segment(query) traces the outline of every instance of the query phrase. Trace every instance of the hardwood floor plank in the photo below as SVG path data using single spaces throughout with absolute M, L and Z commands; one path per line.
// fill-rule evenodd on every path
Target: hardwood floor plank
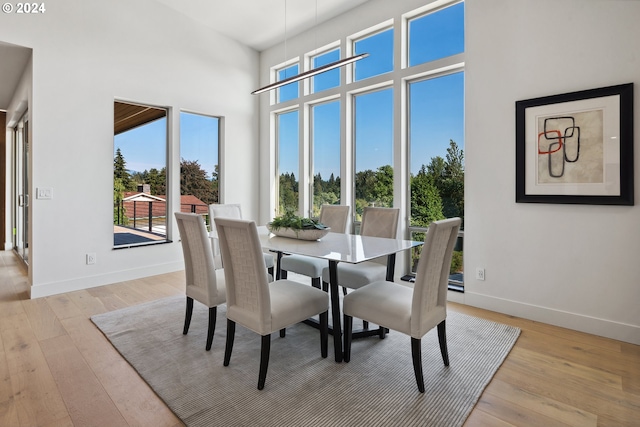
M 10 376 L 15 406 L 20 425 L 29 426 L 37 426 L 61 420 L 68 416 L 67 410 L 57 388 L 56 382 L 52 375 L 35 335 L 32 331 L 26 313 L 7 317 L 3 316 L 3 328 L 1 332 Z
M 102 286 L 88 289 L 87 292 L 94 297 L 98 299 L 107 311 L 111 311 L 126 307 L 129 305 L 124 301 L 109 288 L 109 286 L 116 286 L 114 285 L 110 285 L 108 286 Z
M 13 396 L 13 388 L 11 383 L 11 379 L 5 354 L 6 354 L 4 343 L 2 339 L 2 334 L 0 334 L 0 426 L 8 426 L 19 425 L 19 422 Z
M 556 357 L 552 357 L 545 353 L 541 353 L 518 347 L 512 350 L 512 361 L 517 362 L 522 366 L 544 375 L 553 375 L 554 377 L 567 376 L 571 376 L 583 380 L 586 387 L 612 387 L 618 390 L 623 390 L 622 379 L 620 375 L 610 373 L 600 369 L 594 368 Z
M 82 312 L 85 317 L 89 317 L 96 314 L 100 314 L 108 311 L 108 310 L 99 298 L 97 298 L 91 294 L 88 290 L 79 290 L 66 294 Z
M 462 427 L 485 427 L 489 426 L 494 427 L 518 427 L 513 424 L 507 422 L 495 417 L 492 415 L 476 407 L 472 412 Z
M 495 379 L 487 392 L 495 395 L 499 398 L 547 417 L 573 427 L 597 427 L 597 416 L 593 414 L 570 405 L 565 404 L 559 401 L 545 397 L 535 393 L 529 392 L 526 388 Z
M 90 320 L 86 318 L 79 317 L 63 320 L 63 324 L 80 352 L 89 365 L 104 388 L 129 424 L 133 426 L 140 425 L 151 425 L 155 427 L 169 427 L 181 423 L 146 383 L 119 354 L 111 344 Z
M 82 310 L 77 306 L 71 298 L 69 293 L 65 294 L 60 294 L 46 297 L 45 299 L 56 316 L 60 320 L 72 317 L 75 317 L 83 314 Z
M 50 307 L 46 299 L 47 298 L 40 298 L 22 301 L 22 304 L 29 320 L 32 329 L 39 341 L 66 334 L 66 332 L 62 326 L 56 315 Z
M 556 420 L 524 407 L 519 406 L 492 393 L 487 389 L 478 403 L 476 407 L 481 410 L 502 421 L 515 426 L 540 427 L 569 427 L 568 425 Z
M 611 387 L 594 386 L 590 387 L 582 379 L 567 375 L 555 376 L 548 373 L 533 372 L 528 367 L 524 367 L 515 360 L 508 358 L 496 374 L 494 380 L 503 381 L 526 390 L 530 393 L 539 395 L 580 409 L 598 416 L 605 416 L 618 422 L 620 426 L 637 426 L 637 422 L 640 418 L 640 400 L 629 394 Z
M 90 425 L 96 427 L 115 427 L 128 425 L 76 347 L 69 335 L 65 335 L 44 340 L 40 344 L 53 376 L 74 424 L 79 426 Z

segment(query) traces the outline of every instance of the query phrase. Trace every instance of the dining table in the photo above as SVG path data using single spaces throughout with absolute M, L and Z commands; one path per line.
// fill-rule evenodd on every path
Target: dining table
M 295 254 L 324 259 L 328 262 L 330 281 L 329 285 L 332 321 L 332 333 L 334 341 L 335 361 L 342 362 L 343 358 L 342 335 L 340 304 L 338 288 L 338 266 L 340 262 L 355 264 L 387 256 L 386 280 L 393 281 L 395 270 L 395 259 L 397 253 L 423 244 L 423 242 L 408 240 L 367 236 L 352 234 L 329 232 L 318 240 L 307 240 L 277 236 L 270 232 L 266 226 L 258 226 L 258 232 L 262 248 L 277 253 L 276 279 L 280 278 L 280 259 L 287 254 Z

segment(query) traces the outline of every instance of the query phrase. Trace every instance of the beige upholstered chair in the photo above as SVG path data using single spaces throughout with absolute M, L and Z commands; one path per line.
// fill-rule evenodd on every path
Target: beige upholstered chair
M 220 269 L 215 270 L 211 244 L 204 219 L 201 215 L 190 213 L 182 213 L 176 212 L 175 216 L 180 234 L 183 251 L 186 277 L 186 310 L 183 334 L 187 335 L 192 316 L 194 299 L 205 305 L 209 308 L 209 318 L 206 351 L 210 350 L 215 329 L 217 310 L 218 305 L 225 303 L 226 297 L 224 271 Z
M 224 266 L 227 289 L 227 336 L 224 361 L 224 367 L 229 365 L 234 339 L 236 322 L 262 336 L 258 389 L 263 389 L 267 373 L 272 333 L 316 315 L 320 317 L 321 356 L 327 358 L 328 330 L 328 316 L 329 298 L 327 293 L 303 284 L 287 280 L 279 280 L 269 283 L 262 250 L 255 222 L 237 219 L 219 218 L 216 223 Z
M 217 233 L 215 226 L 215 218 L 223 218 L 242 219 L 241 208 L 239 204 L 210 204 L 208 208 L 211 227 L 212 242 L 214 253 L 214 258 L 216 263 L 216 267 L 220 268 L 222 265 Z M 266 267 L 273 278 L 274 272 L 274 256 L 271 254 L 263 253 Z
M 434 327 L 437 326 L 440 349 L 445 366 L 449 365 L 445 325 L 448 281 L 453 249 L 456 241 L 461 221 L 459 217 L 431 223 L 425 237 L 425 241 L 418 264 L 414 288 L 388 281 L 379 281 L 369 284 L 346 295 L 343 302 L 344 318 L 344 362 L 350 362 L 353 317 L 364 319 L 410 336 L 414 371 L 419 391 L 424 393 L 425 389 L 422 370 L 421 347 L 421 338 Z
M 311 277 L 313 286 L 317 288 L 321 286 L 321 279 L 323 270 L 327 267 L 327 260 L 300 255 L 292 254 L 281 258 L 281 277 L 287 279 L 287 272 L 292 272 L 306 276 Z M 322 205 L 319 218 L 319 222 L 329 227 L 331 232 L 340 233 L 345 233 L 348 222 L 350 207 L 339 205 Z
M 346 288 L 356 289 L 372 282 L 386 279 L 387 267 L 387 257 L 355 264 L 342 263 L 338 264 L 338 277 L 339 285 L 342 286 L 346 293 Z M 365 236 L 392 238 L 396 239 L 398 225 L 399 213 L 399 209 L 395 208 L 365 207 L 363 213 L 361 224 L 360 235 Z M 321 276 L 324 283 L 329 283 L 329 269 L 326 265 Z

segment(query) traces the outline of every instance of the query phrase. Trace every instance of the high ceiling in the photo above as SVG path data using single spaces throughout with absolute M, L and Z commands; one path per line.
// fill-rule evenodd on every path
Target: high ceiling
M 262 51 L 283 41 L 285 37 L 291 37 L 315 25 L 339 15 L 369 0 L 192 0 L 154 0 L 195 21 L 212 28 L 225 35 L 257 50 Z M 31 55 L 31 49 L 0 42 L 0 75 L 3 79 L 0 83 L 0 110 L 6 110 L 19 80 Z M 286 16 L 286 33 L 285 30 L 285 14 Z
M 212 28 L 225 35 L 259 51 L 264 50 L 283 41 L 285 36 L 285 15 L 286 17 L 286 33 L 287 37 L 297 34 L 312 27 L 316 24 L 326 21 L 368 1 L 365 0 L 204 0 L 156 0 L 198 22 Z

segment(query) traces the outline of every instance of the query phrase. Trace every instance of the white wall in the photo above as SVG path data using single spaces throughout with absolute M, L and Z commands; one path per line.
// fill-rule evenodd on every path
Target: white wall
M 222 192 L 227 203 L 241 203 L 247 218 L 257 216 L 258 200 L 254 195 L 258 180 L 257 145 L 257 103 L 250 93 L 257 84 L 258 53 L 184 17 L 150 0 L 113 0 L 106 2 L 93 1 L 57 0 L 41 15 L 20 16 L 15 14 L 0 14 L 0 41 L 33 48 L 33 98 L 29 106 L 32 130 L 31 195 L 39 187 L 53 187 L 53 200 L 31 200 L 31 296 L 36 297 L 182 269 L 182 255 L 175 224 L 170 232 L 173 243 L 113 251 L 112 202 L 113 129 L 113 100 L 117 98 L 170 108 L 170 149 L 168 162 L 172 183 L 169 194 L 172 211 L 179 210 L 179 110 L 183 109 L 225 117 L 224 153 L 220 162 L 226 166 Z M 86 252 L 97 253 L 97 265 L 85 266 Z
M 464 303 L 639 344 L 640 343 L 640 207 L 515 203 L 515 101 L 625 83 L 635 82 L 635 124 L 640 123 L 639 95 L 640 45 L 632 41 L 640 39 L 640 1 L 548 0 L 524 1 L 502 0 L 466 0 L 466 94 L 465 267 L 466 273 Z M 486 268 L 486 282 L 475 281 L 474 274 L 476 267 Z M 634 164 L 639 165 L 638 129 L 636 125 Z M 639 203 L 640 180 L 636 165 L 635 200 Z

